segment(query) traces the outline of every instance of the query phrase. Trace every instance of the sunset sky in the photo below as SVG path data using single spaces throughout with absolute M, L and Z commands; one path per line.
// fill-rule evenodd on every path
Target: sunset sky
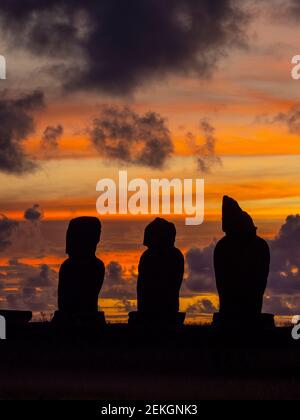
M 0 6 L 0 52 L 7 61 L 7 80 L 0 80 L 0 197 L 2 218 L 0 224 L 0 306 L 50 313 L 55 310 L 56 299 L 57 271 L 64 258 L 64 235 L 68 219 L 82 215 L 96 215 L 96 183 L 101 177 L 117 179 L 119 169 L 128 169 L 129 178 L 205 178 L 205 224 L 198 227 L 188 227 L 178 218 L 178 245 L 186 255 L 186 280 L 182 294 L 182 310 L 188 310 L 190 320 L 208 319 L 218 306 L 211 268 L 211 253 L 214 240 L 222 236 L 220 221 L 222 196 L 226 194 L 235 198 L 255 219 L 260 234 L 269 240 L 276 260 L 272 267 L 265 309 L 282 316 L 297 314 L 300 309 L 300 246 L 296 239 L 300 231 L 300 220 L 296 217 L 288 220 L 283 231 L 279 232 L 287 217 L 300 213 L 300 82 L 291 79 L 292 57 L 300 53 L 300 0 L 243 1 L 215 0 L 179 0 L 119 2 L 115 0 L 91 1 L 3 1 Z M 112 320 L 123 319 L 126 311 L 135 307 L 135 287 L 137 264 L 141 251 L 143 229 L 149 219 L 129 217 L 124 219 L 103 217 L 103 237 L 98 253 L 107 265 L 107 280 L 100 303 Z M 124 123 L 130 124 L 131 136 L 124 130 Z

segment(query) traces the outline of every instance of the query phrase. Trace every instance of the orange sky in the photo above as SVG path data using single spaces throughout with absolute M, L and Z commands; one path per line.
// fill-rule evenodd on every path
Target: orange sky
M 175 155 L 162 172 L 141 167 L 129 167 L 132 177 L 143 177 L 147 179 L 161 177 L 173 178 L 184 175 L 194 178 L 204 178 L 206 182 L 206 218 L 219 217 L 221 196 L 223 192 L 233 196 L 242 201 L 257 217 L 270 218 L 281 218 L 290 213 L 297 213 L 300 201 L 299 184 L 300 143 L 298 134 L 291 134 L 286 124 L 271 123 L 273 118 L 280 113 L 287 113 L 299 100 L 298 90 L 300 83 L 291 79 L 291 57 L 299 52 L 297 42 L 297 28 L 289 28 L 284 24 L 268 22 L 262 17 L 255 24 L 254 46 L 247 50 L 235 51 L 223 60 L 210 80 L 183 77 L 171 78 L 164 82 L 155 82 L 147 88 L 143 87 L 131 98 L 116 99 L 94 93 L 71 95 L 61 98 L 50 95 L 46 109 L 36 114 L 37 126 L 36 134 L 24 145 L 28 155 L 35 156 L 41 168 L 36 173 L 22 178 L 0 174 L 0 181 L 2 185 L 1 200 L 3 211 L 13 217 L 21 218 L 24 208 L 37 202 L 42 205 L 47 219 L 65 219 L 77 214 L 94 214 L 96 197 L 95 184 L 101 176 L 116 178 L 120 167 L 118 162 L 107 163 L 99 157 L 89 141 L 86 129 L 99 111 L 99 106 L 109 103 L 128 105 L 141 114 L 151 110 L 165 117 L 175 145 Z M 186 132 L 193 132 L 198 145 L 203 144 L 204 138 L 199 127 L 199 121 L 204 118 L 208 119 L 216 131 L 216 154 L 222 159 L 223 165 L 212 168 L 212 174 L 202 174 L 197 171 L 193 148 L 186 139 Z M 40 147 L 40 141 L 44 128 L 49 125 L 56 126 L 58 123 L 64 125 L 64 133 L 58 150 L 46 153 Z

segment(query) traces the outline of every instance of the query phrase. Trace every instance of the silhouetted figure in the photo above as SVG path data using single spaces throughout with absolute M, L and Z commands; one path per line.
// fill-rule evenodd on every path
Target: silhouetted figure
M 69 225 L 66 237 L 66 253 L 70 256 L 61 266 L 59 274 L 58 299 L 58 303 L 59 313 L 55 316 L 68 321 L 71 320 L 90 320 L 99 315 L 98 310 L 98 297 L 104 280 L 105 268 L 103 262 L 95 256 L 97 245 L 100 241 L 101 229 L 101 224 L 98 218 L 90 217 L 81 217 L 71 220 Z
M 225 237 L 220 240 L 215 248 L 214 257 L 214 263 L 217 287 L 220 300 L 220 316 L 227 319 L 234 318 L 242 322 L 246 320 L 256 319 L 260 318 L 263 302 L 263 298 L 267 283 L 269 273 L 270 261 L 270 254 L 269 247 L 266 241 L 257 236 L 257 229 L 254 224 L 252 219 L 247 213 L 243 211 L 235 200 L 225 196 L 223 200 L 223 213 L 222 220 Z
M 170 223 L 163 219 L 157 218 L 146 227 L 144 238 L 144 245 L 148 248 L 141 257 L 139 264 L 139 272 L 137 285 L 138 315 L 134 315 L 149 321 L 167 323 L 179 323 L 184 321 L 184 314 L 179 314 L 179 295 L 184 273 L 184 258 L 180 250 L 175 247 L 176 229 L 173 223 Z

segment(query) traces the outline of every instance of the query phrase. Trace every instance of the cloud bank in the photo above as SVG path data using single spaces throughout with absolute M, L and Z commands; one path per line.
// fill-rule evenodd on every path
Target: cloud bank
M 5 306 L 6 306 L 10 309 L 21 310 L 30 310 L 36 312 L 54 312 L 57 306 L 57 273 L 47 265 L 41 265 L 40 267 L 36 267 L 22 263 L 14 259 L 9 261 L 8 265 L 0 266 L 0 272 L 5 273 L 0 282 L 0 297 Z M 5 283 L 5 288 L 1 289 L 1 287 Z
M 236 0 L 158 0 L 121 2 L 117 0 L 86 1 L 74 0 L 65 1 L 55 0 L 42 1 L 38 0 L 17 1 L 2 0 L 0 6 L 0 18 L 4 31 L 9 34 L 10 47 L 23 47 L 38 56 L 65 58 L 78 56 L 76 68 L 66 64 L 61 66 L 60 71 L 55 67 L 56 74 L 60 74 L 64 87 L 71 90 L 86 89 L 100 90 L 110 94 L 125 95 L 132 93 L 136 88 L 154 79 L 159 80 L 167 75 L 193 74 L 203 79 L 213 73 L 218 61 L 222 58 L 234 47 L 244 45 L 246 39 L 245 30 L 249 17 Z
M 264 311 L 283 316 L 299 314 L 300 300 L 300 215 L 291 215 L 286 220 L 276 237 L 269 241 L 271 252 L 271 263 L 269 280 L 264 302 Z M 12 309 L 31 308 L 35 311 L 50 311 L 56 308 L 57 272 L 57 266 L 50 266 L 43 264 L 37 267 L 22 263 L 17 258 L 9 259 L 8 265 L 0 266 L 0 300 Z M 196 318 L 200 315 L 210 315 L 217 310 L 216 300 L 217 294 L 213 266 L 213 253 L 215 242 L 205 248 L 192 248 L 186 254 L 186 271 L 184 284 L 181 293 L 181 298 L 197 298 L 196 302 L 188 307 L 189 317 Z M 137 276 L 134 266 L 131 270 L 123 268 L 116 260 L 107 264 L 105 281 L 99 299 L 116 299 L 123 312 L 127 308 L 132 309 L 136 298 L 136 286 Z M 2 216 L 0 220 L 0 251 L 6 251 L 18 237 L 14 233 L 19 228 L 17 223 Z M 25 246 L 34 246 L 32 241 Z M 7 290 L 10 288 L 19 290 Z

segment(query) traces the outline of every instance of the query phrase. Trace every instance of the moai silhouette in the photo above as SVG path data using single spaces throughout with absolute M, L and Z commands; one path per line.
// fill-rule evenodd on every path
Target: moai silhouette
M 98 311 L 98 297 L 104 281 L 105 267 L 103 262 L 95 256 L 97 246 L 100 240 L 101 232 L 101 224 L 98 218 L 90 217 L 80 217 L 70 221 L 66 237 L 66 252 L 69 257 L 61 266 L 59 274 L 58 299 L 58 311 L 54 317 L 54 321 L 62 321 L 66 323 L 90 324 L 95 321 L 101 318 L 104 322 L 104 314 Z
M 250 215 L 243 211 L 237 202 L 230 197 L 224 196 L 223 200 L 222 219 L 223 230 L 226 235 L 217 243 L 214 254 L 214 265 L 217 285 L 220 301 L 220 310 L 219 314 L 215 315 L 215 322 L 222 320 L 226 320 L 230 323 L 257 322 L 265 321 L 268 315 L 261 316 L 263 302 L 263 298 L 267 283 L 269 273 L 270 261 L 270 252 L 269 247 L 266 241 L 257 235 L 257 229 Z
M 180 250 L 175 247 L 176 229 L 174 224 L 158 217 L 146 227 L 144 237 L 144 245 L 148 248 L 143 254 L 140 259 L 137 286 L 138 312 L 130 314 L 130 322 L 139 321 L 157 325 L 178 324 L 183 323 L 186 314 L 179 313 L 179 295 L 184 273 L 184 258 Z

